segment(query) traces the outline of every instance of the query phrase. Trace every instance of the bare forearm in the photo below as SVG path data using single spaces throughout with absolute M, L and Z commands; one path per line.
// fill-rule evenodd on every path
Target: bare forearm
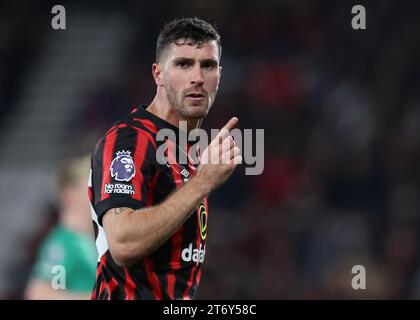
M 119 214 L 113 214 L 113 217 L 107 221 L 108 212 L 104 218 L 104 224 L 106 232 L 110 232 L 114 235 L 111 247 L 115 247 L 114 253 L 122 252 L 120 264 L 130 264 L 142 258 L 152 252 L 169 238 L 189 217 L 202 200 L 206 194 L 210 191 L 204 179 L 199 176 L 196 176 L 183 186 L 170 195 L 167 199 L 157 206 L 145 209 L 135 210 L 128 209 Z M 119 255 L 116 254 L 112 256 L 118 262 Z M 126 257 L 131 257 L 130 261 L 127 261 Z

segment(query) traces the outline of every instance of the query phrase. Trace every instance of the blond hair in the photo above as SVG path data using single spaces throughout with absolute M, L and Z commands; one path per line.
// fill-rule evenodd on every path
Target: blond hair
M 58 166 L 56 174 L 56 186 L 58 190 L 62 190 L 68 187 L 76 185 L 84 181 L 87 185 L 90 170 L 91 160 L 90 155 L 86 155 L 81 157 L 73 158 L 65 160 Z

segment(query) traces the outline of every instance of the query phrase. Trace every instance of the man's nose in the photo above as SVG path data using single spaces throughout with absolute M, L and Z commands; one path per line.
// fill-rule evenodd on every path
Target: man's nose
M 194 85 L 199 85 L 199 86 L 203 85 L 204 81 L 201 68 L 198 64 L 198 66 L 195 66 L 193 69 L 191 77 L 191 84 Z

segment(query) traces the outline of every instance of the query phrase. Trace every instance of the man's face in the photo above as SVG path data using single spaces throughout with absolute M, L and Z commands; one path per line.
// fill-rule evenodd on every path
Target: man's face
M 162 60 L 163 65 L 162 72 L 163 85 L 168 101 L 179 113 L 184 119 L 198 119 L 206 116 L 214 101 L 217 93 L 221 72 L 221 68 L 219 65 L 218 47 L 216 41 L 208 41 L 200 47 L 186 44 L 179 46 L 175 44 L 170 45 Z

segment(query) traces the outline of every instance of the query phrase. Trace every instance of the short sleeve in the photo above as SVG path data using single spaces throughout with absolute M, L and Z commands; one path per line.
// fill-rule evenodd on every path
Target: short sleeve
M 149 185 L 154 173 L 155 155 L 155 149 L 150 134 L 140 129 L 135 128 L 122 124 L 111 129 L 106 135 L 98 144 L 93 154 L 92 161 L 92 181 L 93 207 L 98 219 L 99 224 L 102 225 L 102 219 L 104 214 L 110 209 L 120 207 L 128 207 L 134 209 L 139 209 L 147 206 L 147 194 Z

